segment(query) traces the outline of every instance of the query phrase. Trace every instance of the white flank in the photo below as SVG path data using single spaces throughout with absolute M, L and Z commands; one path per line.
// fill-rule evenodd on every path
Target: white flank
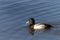
M 34 29 L 41 30 L 45 29 L 46 26 L 43 24 L 35 24 L 34 27 Z

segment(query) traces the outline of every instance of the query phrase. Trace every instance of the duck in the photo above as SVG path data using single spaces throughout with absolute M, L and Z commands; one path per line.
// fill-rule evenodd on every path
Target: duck
M 50 24 L 44 23 L 35 23 L 35 19 L 33 18 L 29 18 L 27 22 L 26 23 L 30 24 L 28 25 L 29 27 L 29 33 L 32 35 L 34 35 L 34 31 L 37 30 L 50 30 L 52 28 L 50 27 L 54 27 Z

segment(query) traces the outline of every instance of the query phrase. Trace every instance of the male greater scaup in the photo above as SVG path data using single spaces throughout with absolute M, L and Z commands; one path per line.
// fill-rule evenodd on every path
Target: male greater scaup
M 46 30 L 51 29 L 52 25 L 44 23 L 35 23 L 35 22 L 34 18 L 29 18 L 27 22 L 28 24 L 29 22 L 29 30 L 30 34 L 34 35 L 34 31 L 37 30 Z

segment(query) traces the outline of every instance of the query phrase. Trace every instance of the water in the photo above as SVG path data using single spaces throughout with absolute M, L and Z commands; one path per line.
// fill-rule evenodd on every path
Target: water
M 0 0 L 0 40 L 60 40 L 60 0 L 56 1 L 58 0 Z M 30 35 L 27 28 L 29 27 L 26 25 L 26 23 L 27 19 L 31 17 L 35 18 L 37 24 L 39 22 L 49 23 L 53 25 L 55 27 L 53 28 L 49 31 L 41 32 L 35 32 L 35 35 L 33 36 Z

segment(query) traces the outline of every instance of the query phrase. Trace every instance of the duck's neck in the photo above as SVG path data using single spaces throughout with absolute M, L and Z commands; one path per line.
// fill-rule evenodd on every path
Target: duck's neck
M 32 26 L 36 24 L 31 24 L 28 26 Z

